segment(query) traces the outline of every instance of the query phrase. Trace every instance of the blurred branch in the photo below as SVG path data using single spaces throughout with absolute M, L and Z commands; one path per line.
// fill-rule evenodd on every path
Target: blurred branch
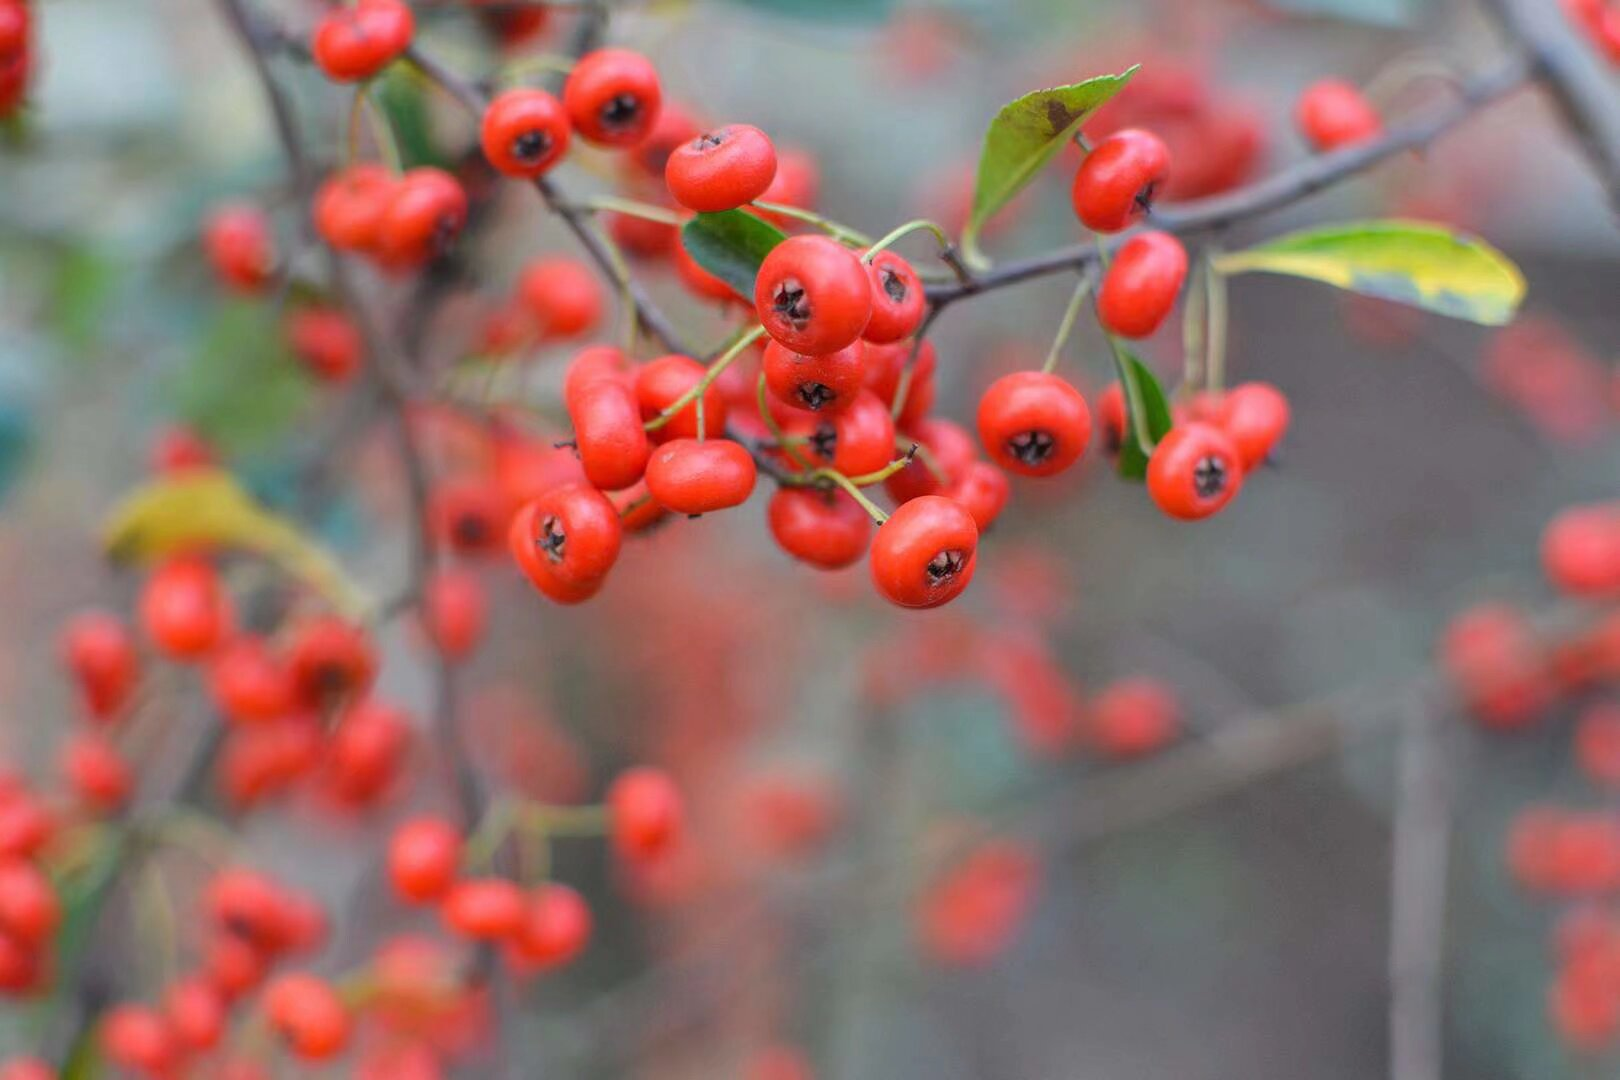
M 1455 98 L 1404 124 L 1391 127 L 1376 140 L 1315 157 L 1232 192 L 1153 211 L 1149 222 L 1153 228 L 1179 234 L 1213 231 L 1284 208 L 1311 195 L 1356 176 L 1403 152 L 1424 148 L 1490 104 L 1526 84 L 1534 72 L 1530 59 L 1515 54 L 1493 71 L 1462 83 Z M 969 296 L 1002 288 L 1033 278 L 1088 267 L 1100 259 L 1095 243 L 1088 241 L 1039 255 L 1008 261 L 975 276 L 970 282 L 933 284 L 927 293 L 937 309 Z
M 1613 211 L 1620 215 L 1620 106 L 1611 82 L 1579 54 L 1582 47 L 1561 6 L 1548 0 L 1482 0 L 1503 33 L 1530 53 L 1534 76 L 1549 91 L 1567 127 L 1576 138 L 1598 176 Z
M 1390 930 L 1388 968 L 1390 986 L 1389 1017 L 1391 1055 L 1390 1080 L 1441 1080 L 1443 1035 L 1443 968 L 1449 851 L 1453 815 L 1456 747 L 1446 714 L 1427 696 L 1414 693 L 1400 738 L 1398 784 L 1392 829 Z

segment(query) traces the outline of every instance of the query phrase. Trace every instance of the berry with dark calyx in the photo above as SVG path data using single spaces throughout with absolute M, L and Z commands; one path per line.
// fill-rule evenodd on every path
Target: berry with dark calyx
M 1076 175 L 1071 194 L 1076 215 L 1087 228 L 1100 233 L 1115 233 L 1127 228 L 1147 213 L 1156 190 L 1167 181 L 1170 165 L 1170 152 L 1163 140 L 1150 132 L 1139 129 L 1126 129 L 1114 133 L 1103 140 L 1087 155 Z
M 698 515 L 736 506 L 746 501 L 756 485 L 757 471 L 753 458 L 741 444 L 727 439 L 679 439 L 664 444 L 653 452 L 646 471 L 646 483 L 651 496 L 667 510 L 688 515 Z
M 756 279 L 754 301 L 760 320 L 771 337 L 793 351 L 813 356 L 833 352 L 854 343 L 866 328 L 872 313 L 871 287 L 866 270 L 854 252 L 826 236 L 808 235 L 789 238 L 775 247 L 763 260 Z
M 687 356 L 671 354 L 647 362 L 635 374 L 635 388 L 643 420 L 651 421 L 700 383 L 707 373 L 704 365 Z M 694 438 L 698 436 L 697 401 L 692 401 L 675 414 L 669 421 L 650 433 L 654 441 L 662 443 L 678 438 Z M 718 385 L 712 382 L 702 393 L 705 436 L 713 438 L 724 432 L 727 409 L 724 397 Z
M 513 557 L 526 577 L 543 593 L 565 603 L 578 594 L 581 600 L 592 594 L 617 560 L 622 542 L 622 526 L 617 509 L 600 491 L 584 485 L 572 484 L 554 489 L 519 510 L 513 521 L 509 539 Z
M 923 285 L 908 261 L 895 252 L 887 249 L 878 253 L 867 265 L 872 301 L 872 314 L 863 334 L 865 340 L 880 344 L 894 343 L 909 337 L 919 328 L 925 313 L 926 299 Z
M 1384 127 L 1379 113 L 1355 85 L 1336 79 L 1326 79 L 1309 86 L 1299 98 L 1295 112 L 1296 123 L 1306 140 L 1317 150 L 1330 151 L 1370 140 L 1381 134 Z
M 649 136 L 657 120 L 662 102 L 661 85 L 655 68 L 645 56 L 632 50 L 605 48 L 588 53 L 576 62 L 564 86 L 563 103 L 573 127 L 583 139 L 601 146 L 618 147 L 634 146 Z
M 793 407 L 830 415 L 842 411 L 851 405 L 864 386 L 866 344 L 859 340 L 834 352 L 816 355 L 797 353 L 773 340 L 765 345 L 762 366 L 768 389 L 782 402 Z
M 718 212 L 737 208 L 757 199 L 766 191 L 775 175 L 777 164 L 775 149 L 768 136 L 758 128 L 742 124 L 734 124 L 703 133 L 680 144 L 668 156 L 664 173 L 669 192 L 682 207 L 702 213 Z
M 1129 418 L 1123 389 L 1118 381 L 1109 384 L 1097 400 L 1096 416 L 1104 452 L 1110 461 L 1117 461 L 1125 439 Z
M 320 711 L 360 698 L 369 690 L 377 671 L 377 657 L 371 642 L 364 630 L 339 617 L 327 615 L 312 618 L 295 627 L 291 633 L 287 660 L 295 702 L 305 708 Z
M 1148 232 L 1133 237 L 1120 248 L 1104 277 L 1097 298 L 1099 318 L 1105 330 L 1127 338 L 1142 338 L 1151 335 L 1171 312 L 1187 273 L 1188 261 L 1185 249 L 1176 237 L 1164 232 Z
M 869 547 L 873 525 L 870 515 L 844 491 L 835 490 L 826 491 L 811 487 L 780 487 L 772 497 L 768 509 L 769 527 L 778 545 L 792 557 L 821 569 L 834 570 L 852 565 L 864 555 Z
M 473 558 L 491 555 L 499 551 L 508 520 L 509 508 L 504 492 L 492 476 L 472 474 L 446 479 L 430 492 L 426 511 L 427 523 L 441 546 L 460 555 Z
M 995 381 L 980 399 L 976 421 L 983 446 L 995 464 L 1018 475 L 1041 477 L 1057 475 L 1080 459 L 1089 442 L 1092 423 L 1089 409 L 1081 393 L 1060 377 L 1045 372 L 1013 372 Z
M 395 185 L 379 223 L 375 253 L 382 265 L 390 269 L 407 270 L 421 266 L 447 253 L 466 223 L 469 203 L 464 189 L 451 175 L 435 167 L 425 166 L 409 170 Z
M 571 131 L 568 114 L 560 101 L 542 89 L 520 88 L 505 91 L 492 100 L 483 115 L 480 137 L 485 157 L 496 170 L 508 176 L 529 179 L 543 175 L 559 162 L 568 149 Z
M 806 454 L 814 463 L 832 468 L 850 477 L 861 476 L 881 470 L 897 455 L 895 428 L 887 407 L 869 390 L 861 390 L 847 408 L 833 416 L 816 420 L 807 432 Z M 801 425 L 792 425 L 788 431 L 790 435 L 801 431 Z
M 978 529 L 970 512 L 949 498 L 929 495 L 913 499 L 901 505 L 879 529 L 871 547 L 870 562 L 872 578 L 882 596 L 899 606 L 910 608 L 935 608 L 957 597 L 970 583 L 975 569 Z
M 1243 469 L 1235 443 L 1221 430 L 1207 423 L 1193 422 L 1172 429 L 1155 447 L 1149 459 L 1146 480 L 1149 494 L 1163 512 L 1181 520 L 1198 520 L 1215 514 L 1235 497 L 1243 483 Z

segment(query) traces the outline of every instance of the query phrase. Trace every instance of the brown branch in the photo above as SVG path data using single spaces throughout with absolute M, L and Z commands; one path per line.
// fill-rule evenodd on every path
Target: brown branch
M 1454 99 L 1388 131 L 1378 140 L 1318 156 L 1230 193 L 1153 211 L 1151 227 L 1179 234 L 1209 232 L 1276 211 L 1362 173 L 1406 151 L 1424 148 L 1489 104 L 1526 84 L 1533 72 L 1530 60 L 1515 54 L 1491 72 L 1463 83 Z M 1089 241 L 1027 258 L 1006 261 L 964 283 L 936 283 L 928 288 L 929 299 L 938 308 L 965 297 L 1010 286 L 1037 277 L 1083 268 L 1098 261 L 1096 246 Z

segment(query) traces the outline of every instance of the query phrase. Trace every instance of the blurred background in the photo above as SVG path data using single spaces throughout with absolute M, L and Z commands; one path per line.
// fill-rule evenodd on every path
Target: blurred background
M 637 538 L 596 602 L 564 610 L 525 590 L 503 558 L 477 568 L 493 598 L 489 635 L 460 678 L 457 717 L 492 780 L 558 802 L 587 799 L 621 766 L 650 760 L 672 770 L 690 799 L 691 836 L 657 872 L 628 876 L 592 843 L 559 841 L 555 869 L 587 893 L 599 921 L 592 948 L 566 972 L 498 991 L 510 1005 L 501 1038 L 462 1057 L 467 1076 L 757 1076 L 767 1047 L 798 1047 L 822 1077 L 1035 1080 L 1364 1077 L 1386 1070 L 1391 817 L 1399 731 L 1448 619 L 1481 599 L 1549 607 L 1536 551 L 1542 526 L 1562 505 L 1612 497 L 1620 452 L 1616 232 L 1597 185 L 1539 94 L 1519 93 L 1423 152 L 1224 235 L 1229 249 L 1312 222 L 1392 215 L 1444 221 L 1484 235 L 1520 263 L 1531 285 L 1519 323 L 1495 332 L 1281 278 L 1244 277 L 1232 285 L 1231 377 L 1275 382 L 1293 402 L 1294 425 L 1277 459 L 1224 515 L 1193 527 L 1170 522 L 1098 460 L 1055 482 L 1017 480 L 967 595 L 942 612 L 899 612 L 872 595 L 864 568 L 820 576 L 777 551 L 764 525 L 764 500 Z M 390 595 L 405 574 L 403 489 L 371 396 L 311 381 L 288 352 L 274 301 L 221 297 L 196 239 L 207 209 L 228 198 L 266 205 L 289 245 L 301 226 L 264 100 L 242 48 L 214 7 L 191 0 L 48 0 L 37 4 L 41 61 L 29 108 L 0 144 L 0 751 L 16 767 L 47 776 L 75 706 L 53 656 L 55 629 L 86 604 L 128 608 L 140 579 L 102 561 L 95 534 L 108 505 L 151 473 L 153 449 L 178 428 L 201 437 L 264 501 L 299 519 L 375 595 Z M 1488 22 L 1466 0 L 751 0 L 617 4 L 608 38 L 652 56 L 671 96 L 701 118 L 753 122 L 815 161 L 819 211 L 874 235 L 921 213 L 959 224 L 984 127 L 1001 103 L 1029 90 L 1143 63 L 1135 106 L 1147 117 L 1178 93 L 1243 126 L 1257 176 L 1307 156 L 1289 115 L 1300 88 L 1327 74 L 1376 87 L 1389 116 L 1446 99 L 1436 68 L 1483 72 L 1503 54 Z M 1507 738 L 1447 715 L 1446 746 L 1457 792 L 1446 897 L 1443 981 L 1446 1076 L 1510 1080 L 1614 1075 L 1620 1058 L 1572 1052 L 1549 1021 L 1550 929 L 1566 907 L 1521 890 L 1502 857 L 1508 824 L 1530 802 L 1601 807 L 1605 796 L 1577 769 L 1564 714 Z M 366 817 L 340 821 L 300 795 L 231 821 L 249 858 L 322 897 L 334 927 L 317 969 L 352 967 L 389 935 L 434 927 L 385 895 L 377 837 L 412 809 L 449 805 L 427 771 Z M 1047 279 L 952 306 L 936 325 L 941 414 L 964 422 L 988 381 L 1044 355 L 1070 286 Z M 575 249 L 516 184 L 462 244 L 447 300 L 420 337 L 447 368 L 476 352 L 479 320 L 537 253 Z M 1155 680 L 1179 703 L 1176 744 L 1140 762 L 1116 762 L 1082 736 L 1098 695 L 1137 677 Z M 1003 217 L 985 245 L 993 259 L 1076 242 L 1065 157 Z M 383 89 L 408 156 L 451 160 L 470 144 L 455 104 L 403 76 Z M 323 169 L 340 156 L 349 98 L 295 62 L 274 61 Z M 500 47 L 454 4 L 420 4 L 421 39 L 460 72 L 490 71 Z M 416 628 L 403 618 L 381 630 L 383 694 L 425 716 L 432 683 Z M 156 972 L 133 904 L 109 929 L 114 993 L 138 997 Z M 554 391 L 573 345 L 538 350 L 502 382 L 567 431 Z M 657 262 L 636 267 L 692 339 L 719 344 L 724 325 Z M 143 774 L 209 719 L 204 704 L 178 693 L 171 713 L 141 744 Z M 52 1022 L 49 1002 L 0 1006 L 0 1047 L 33 1050 Z M 1094 391 L 1112 378 L 1106 345 L 1091 327 L 1072 343 L 1059 370 Z M 1168 386 L 1181 366 L 1174 328 L 1144 345 Z M 577 187 L 608 189 L 613 175 L 588 154 L 561 172 Z M 310 25 L 320 5 L 262 4 L 293 29 Z M 561 10 L 539 50 L 562 48 L 573 12 Z M 196 888 L 196 867 L 168 868 L 176 895 Z

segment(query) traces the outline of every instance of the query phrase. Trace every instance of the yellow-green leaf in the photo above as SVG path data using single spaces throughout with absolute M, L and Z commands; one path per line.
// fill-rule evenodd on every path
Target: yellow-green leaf
M 200 548 L 247 552 L 263 557 L 318 591 L 346 615 L 357 618 L 365 613 L 369 602 L 332 557 L 291 522 L 260 505 L 226 470 L 196 469 L 158 478 L 132 491 L 110 512 L 102 531 L 103 550 L 109 559 L 119 563 L 148 564 L 182 551 Z
M 1125 86 L 1138 68 L 1134 66 L 1122 74 L 1098 76 L 1077 84 L 1039 90 L 1023 96 L 1002 107 L 985 134 L 969 222 L 964 234 L 964 246 L 969 252 L 976 250 L 976 238 L 985 223 L 1023 189 L 1073 135 L 1087 118 Z
M 1485 325 L 1503 325 L 1512 319 L 1525 293 L 1525 277 L 1511 260 L 1484 241 L 1433 224 L 1399 220 L 1374 220 L 1300 231 L 1248 250 L 1222 255 L 1214 263 L 1221 273 L 1265 272 L 1309 278 L 1369 296 L 1399 302 Z

